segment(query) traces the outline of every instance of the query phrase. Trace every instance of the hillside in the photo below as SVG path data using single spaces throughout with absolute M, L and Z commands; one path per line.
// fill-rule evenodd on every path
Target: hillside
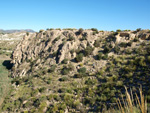
M 126 31 L 117 30 L 116 32 L 104 31 L 99 31 L 94 28 L 85 30 L 81 29 L 77 30 L 78 29 L 54 29 L 42 30 L 38 33 L 29 33 L 29 35 L 25 35 L 22 40 L 18 44 L 13 52 L 11 57 L 13 66 L 11 70 L 12 84 L 13 88 L 11 90 L 10 95 L 8 95 L 1 107 L 1 112 L 28 112 L 32 113 L 67 112 L 99 112 L 106 108 L 115 107 L 117 98 L 122 98 L 121 93 L 125 98 L 124 91 L 125 93 L 124 85 L 130 89 L 131 87 L 133 92 L 138 94 L 138 88 L 142 85 L 144 95 L 147 96 L 147 102 L 150 103 L 150 67 L 150 31 L 137 29 L 136 31 L 124 30 Z
M 15 33 L 28 32 L 33 32 L 31 33 L 36 32 L 34 30 L 30 29 L 26 29 L 18 30 L 20 29 L 7 30 L 0 29 L 0 33 Z

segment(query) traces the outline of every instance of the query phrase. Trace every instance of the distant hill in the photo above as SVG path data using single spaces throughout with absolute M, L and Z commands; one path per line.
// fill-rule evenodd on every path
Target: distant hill
M 17 30 L 19 29 L 6 30 L 0 29 L 0 33 L 10 33 L 23 32 L 36 32 L 34 30 L 30 29 L 25 29 Z

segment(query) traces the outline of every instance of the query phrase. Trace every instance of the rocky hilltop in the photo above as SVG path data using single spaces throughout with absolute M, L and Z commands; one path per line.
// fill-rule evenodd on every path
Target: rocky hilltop
M 67 59 L 67 63 L 74 62 L 72 63 L 76 62 L 76 56 L 80 53 L 91 52 L 89 53 L 89 57 L 84 57 L 82 61 L 83 65 L 84 64 L 89 60 L 91 60 L 93 65 L 98 69 L 92 71 L 96 71 L 102 67 L 108 61 L 98 61 L 94 60 L 94 56 L 96 56 L 99 52 L 104 50 L 105 49 L 111 49 L 109 52 L 108 56 L 110 56 L 115 55 L 114 51 L 115 47 L 116 47 L 123 42 L 124 43 L 129 43 L 134 40 L 138 38 L 141 42 L 144 40 L 149 40 L 150 38 L 150 33 L 146 33 L 149 31 L 130 31 L 114 32 L 102 31 L 98 32 L 97 29 L 88 30 L 84 30 L 80 29 L 81 30 L 49 30 L 45 31 L 43 30 L 38 33 L 35 33 L 28 36 L 26 35 L 18 45 L 12 55 L 12 62 L 14 65 L 13 70 L 14 68 L 13 75 L 14 77 L 19 76 L 21 77 L 27 75 L 25 74 L 30 74 L 30 68 L 31 62 L 34 62 L 34 66 L 36 71 L 41 66 L 45 67 L 44 66 L 46 65 L 50 67 L 51 65 L 60 64 L 63 60 Z M 137 46 L 134 42 L 131 47 Z M 105 48 L 105 46 L 107 46 L 110 48 Z M 89 67 L 89 71 L 91 68 L 93 67 Z M 78 60 L 77 62 L 76 66 L 78 64 Z M 84 55 L 84 56 L 88 56 L 88 55 Z

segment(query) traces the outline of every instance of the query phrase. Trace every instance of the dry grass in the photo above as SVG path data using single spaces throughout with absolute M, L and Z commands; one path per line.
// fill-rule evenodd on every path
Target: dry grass
M 119 99 L 117 99 L 117 104 L 120 112 L 123 113 L 147 113 L 147 103 L 145 99 L 144 100 L 144 96 L 142 92 L 142 88 L 141 86 L 139 90 L 140 94 L 140 98 L 136 95 L 138 94 L 135 94 L 136 96 L 135 100 L 133 97 L 132 89 L 130 93 L 128 91 L 126 87 L 125 86 L 126 94 L 126 99 L 123 98 L 123 95 L 121 100 Z

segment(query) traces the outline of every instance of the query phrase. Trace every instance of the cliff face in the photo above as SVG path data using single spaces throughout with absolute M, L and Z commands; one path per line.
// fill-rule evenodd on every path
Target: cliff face
M 13 71 L 13 77 L 21 76 L 25 76 L 28 72 L 29 75 L 31 68 L 31 61 L 38 69 L 38 67 L 41 63 L 43 67 L 45 65 L 48 64 L 50 67 L 50 65 L 59 64 L 65 59 L 69 59 L 69 62 L 74 61 L 74 60 L 78 53 L 75 51 L 81 51 L 87 48 L 87 46 L 94 48 L 93 52 L 92 53 L 93 56 L 97 54 L 99 51 L 104 49 L 103 45 L 107 44 L 108 45 L 113 49 L 114 46 L 119 44 L 122 42 L 128 42 L 135 39 L 135 37 L 137 37 L 141 39 L 149 39 L 150 37 L 149 33 L 141 32 L 143 31 L 139 32 L 128 31 L 116 33 L 104 31 L 102 32 L 96 32 L 92 30 L 85 30 L 80 33 L 78 30 L 48 30 L 46 31 L 42 31 L 38 33 L 34 33 L 24 37 L 20 43 L 17 46 L 15 50 L 12 55 L 12 63 L 14 64 Z M 98 47 L 94 47 L 95 41 L 99 41 L 100 46 Z M 85 60 L 81 61 L 84 63 Z M 108 42 L 106 44 L 105 40 L 106 41 Z

